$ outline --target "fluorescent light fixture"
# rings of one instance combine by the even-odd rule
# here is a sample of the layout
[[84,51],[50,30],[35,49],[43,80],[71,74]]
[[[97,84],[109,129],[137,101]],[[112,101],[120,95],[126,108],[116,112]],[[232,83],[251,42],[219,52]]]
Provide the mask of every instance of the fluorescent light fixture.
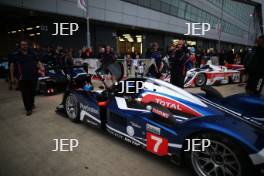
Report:
[[36,26],[36,28],[40,28],[40,26]]
[[140,43],[142,42],[142,38],[137,38],[137,42]]
[[119,37],[119,41],[121,41],[121,42],[126,40],[122,39],[124,38]]
[[129,42],[133,42],[135,41],[131,38],[129,38],[128,40]]
[[29,36],[35,36],[35,34],[29,34]]
[[36,33],[36,35],[40,35],[40,33]]
[[131,38],[131,35],[129,34],[123,34],[124,37],[128,39],[129,38]]
[[142,38],[142,35],[136,35],[137,38]]
[[11,31],[12,34],[16,33],[16,31]]
[[28,28],[25,29],[27,30],[32,30],[34,28],[30,27]]
[[20,28],[18,31],[19,32],[21,32]]

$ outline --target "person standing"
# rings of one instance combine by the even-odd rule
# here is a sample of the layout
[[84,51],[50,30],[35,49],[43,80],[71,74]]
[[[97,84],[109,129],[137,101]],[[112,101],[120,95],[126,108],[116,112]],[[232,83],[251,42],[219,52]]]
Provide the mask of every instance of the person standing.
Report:
[[161,51],[160,51],[158,43],[154,43],[153,46],[153,50],[150,55],[152,60],[153,58],[155,62],[151,66],[149,69],[150,75],[154,77],[159,79],[162,75],[161,73],[164,65],[163,64]]
[[17,65],[15,63],[15,56],[18,50],[18,47],[8,55],[8,76],[9,86],[9,90],[13,90],[13,85],[17,91],[19,88],[18,89],[17,76]]
[[114,53],[112,48],[108,45],[107,45],[105,49],[105,51],[102,61],[103,67],[105,67],[105,68],[109,65],[115,62],[116,61],[116,57]]
[[36,108],[35,107],[34,103],[34,99],[36,91],[37,80],[38,76],[38,66],[40,66],[40,63],[37,58],[36,55],[33,50],[29,49],[27,40],[21,40],[20,43],[20,48],[15,57],[15,61],[18,67],[19,80],[19,84],[22,95],[22,97],[27,116],[30,116],[32,113],[32,109]]
[[264,53],[264,35],[263,35],[259,37],[256,42],[257,46],[253,48],[252,53],[248,54],[248,55],[245,66],[246,70],[248,74],[248,80],[246,86],[246,92],[250,94],[258,95],[259,96],[263,87],[264,81],[264,68],[263,70],[264,62],[264,57],[263,59]]
[[184,87],[184,82],[187,70],[186,67],[186,63],[188,60],[187,48],[185,46],[185,42],[182,40],[180,40],[175,51],[175,52],[169,60],[170,64],[170,68],[171,78],[170,80],[171,84],[175,85],[182,88]]

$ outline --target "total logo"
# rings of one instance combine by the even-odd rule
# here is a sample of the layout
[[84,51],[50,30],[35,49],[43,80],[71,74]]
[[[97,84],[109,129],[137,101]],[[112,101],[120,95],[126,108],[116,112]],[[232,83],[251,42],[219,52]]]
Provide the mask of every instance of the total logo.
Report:
[[132,137],[133,135],[134,137],[135,132],[133,127],[131,126],[127,126],[126,129],[128,135]]
[[156,103],[157,103],[163,106],[168,108],[177,110],[182,111],[182,109],[179,104],[176,104],[168,102],[158,98],[155,98]]

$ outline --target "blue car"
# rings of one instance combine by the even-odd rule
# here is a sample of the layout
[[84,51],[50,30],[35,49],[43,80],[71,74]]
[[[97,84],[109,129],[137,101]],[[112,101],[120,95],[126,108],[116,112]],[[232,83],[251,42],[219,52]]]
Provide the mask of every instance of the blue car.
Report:
[[[90,78],[90,77],[83,67],[74,67],[70,69],[64,69],[61,67],[57,67],[50,65],[44,65],[45,69],[45,74],[44,74],[38,78],[38,82],[37,91],[38,92],[45,95],[53,95],[60,92],[63,92],[67,86],[70,77],[76,80],[82,78],[86,79]],[[65,73],[65,72],[69,72],[70,73]],[[67,76],[68,74],[68,78]]]
[[[251,97],[245,97],[241,96],[224,98],[220,99],[222,96],[207,89],[205,94],[194,95],[189,93],[182,89],[161,80],[152,78],[130,78],[122,81],[122,67],[118,64],[112,64],[111,68],[107,70],[113,75],[117,83],[107,87],[102,91],[93,91],[91,85],[83,85],[83,89],[72,89],[66,94],[63,108],[68,118],[75,122],[84,122],[106,131],[112,135],[136,146],[141,147],[156,155],[164,157],[169,157],[174,161],[178,163],[185,163],[192,168],[193,175],[204,176],[248,176],[258,172],[263,165],[264,161],[264,146],[263,97],[258,97],[250,102]],[[248,104],[258,103],[258,109],[251,115],[243,113],[253,106],[247,106],[247,102],[243,104],[244,100],[248,100]],[[240,103],[243,110],[239,109]]]

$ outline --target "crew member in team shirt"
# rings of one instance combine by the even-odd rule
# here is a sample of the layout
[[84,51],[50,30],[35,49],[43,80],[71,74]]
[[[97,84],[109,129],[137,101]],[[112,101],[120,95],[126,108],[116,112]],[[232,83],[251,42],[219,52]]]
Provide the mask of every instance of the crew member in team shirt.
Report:
[[19,81],[19,85],[21,92],[24,105],[26,111],[26,115],[29,116],[32,114],[32,111],[35,107],[34,101],[38,76],[38,68],[40,67],[40,63],[35,53],[32,49],[29,49],[28,42],[25,40],[21,40],[20,43],[20,47],[18,51],[15,55],[15,63],[17,64],[18,68]]

